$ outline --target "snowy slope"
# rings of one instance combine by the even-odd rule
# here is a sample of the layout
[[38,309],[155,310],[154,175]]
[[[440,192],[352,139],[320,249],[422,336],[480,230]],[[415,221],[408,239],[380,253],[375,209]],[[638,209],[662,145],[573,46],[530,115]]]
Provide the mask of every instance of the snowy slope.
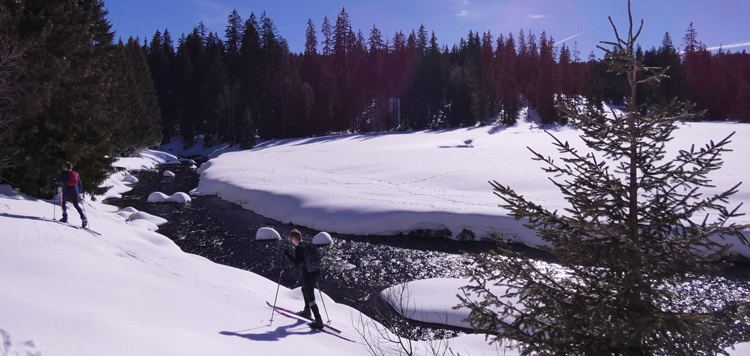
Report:
[[[326,296],[326,310],[335,325],[357,343],[352,343],[322,333],[312,332],[308,326],[277,314],[270,326],[271,311],[264,301],[273,301],[277,284],[250,272],[213,263],[201,257],[184,253],[169,238],[127,222],[126,211],[112,212],[113,207],[85,201],[93,232],[50,220],[60,216],[59,208],[50,202],[26,197],[7,186],[0,187],[0,343],[0,355],[152,355],[295,355],[303,352],[308,355],[369,355],[357,329],[364,331],[376,324],[349,307],[337,304]],[[449,341],[455,350],[474,355],[494,354],[495,348],[487,345],[481,336],[466,336]],[[278,304],[296,310],[302,307],[301,291],[280,287]],[[69,218],[72,224],[80,224],[78,214],[72,211]],[[415,343],[418,347],[426,349],[426,343]],[[385,351],[397,346],[384,344]]]
[[[53,206],[49,203],[30,199],[9,192],[5,187],[0,198],[0,223],[3,227],[0,255],[0,280],[3,286],[0,296],[2,311],[0,326],[14,340],[33,340],[37,350],[52,355],[247,355],[252,349],[258,354],[293,354],[301,341],[313,354],[362,354],[362,345],[343,342],[323,334],[310,335],[309,327],[278,318],[272,326],[268,326],[270,312],[264,301],[273,300],[276,284],[252,273],[216,264],[197,256],[183,253],[171,240],[159,234],[128,226],[118,215],[98,212],[94,207],[87,207],[93,227],[101,236],[63,224],[41,219],[52,215]],[[327,305],[332,316],[349,335],[356,336],[349,324],[351,310],[328,300]],[[298,293],[282,288],[278,304],[298,308],[301,304]],[[256,342],[286,340],[292,342]]]

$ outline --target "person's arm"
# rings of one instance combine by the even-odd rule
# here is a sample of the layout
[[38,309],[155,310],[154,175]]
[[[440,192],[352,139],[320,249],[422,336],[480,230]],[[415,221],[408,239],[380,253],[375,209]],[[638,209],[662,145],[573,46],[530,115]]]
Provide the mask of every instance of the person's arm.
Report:
[[294,248],[294,254],[290,253],[288,249],[284,249],[284,255],[292,262],[296,265],[300,265],[298,264],[301,263],[303,258],[300,247],[298,246]]
[[80,175],[81,174],[76,173],[78,176],[78,181],[77,185],[78,193],[81,194],[83,193],[82,186],[82,181]]
[[63,178],[64,172],[59,173],[61,174],[52,182],[56,185],[60,185],[64,180],[64,176]]

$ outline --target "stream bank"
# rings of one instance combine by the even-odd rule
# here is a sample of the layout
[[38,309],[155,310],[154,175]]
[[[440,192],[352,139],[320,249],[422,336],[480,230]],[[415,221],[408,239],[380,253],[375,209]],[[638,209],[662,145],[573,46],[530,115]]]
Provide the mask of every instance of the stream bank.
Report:
[[[293,229],[301,230],[304,238],[309,239],[319,232],[305,227],[282,223],[262,216],[214,196],[197,196],[188,204],[148,203],[147,198],[150,193],[157,191],[170,195],[179,192],[188,192],[198,185],[199,175],[186,164],[160,166],[157,171],[146,171],[133,173],[140,181],[119,199],[110,199],[105,202],[121,208],[130,207],[167,219],[167,223],[160,226],[158,232],[172,239],[183,251],[205,257],[215,262],[250,271],[274,281],[280,280],[285,287],[294,288],[299,286],[299,271],[282,256],[283,247],[289,244],[285,239],[278,241],[255,240],[255,232],[262,227],[273,227],[283,238]],[[378,321],[392,323],[400,318],[379,295],[383,289],[401,283],[420,279],[461,277],[464,264],[468,262],[465,252],[482,252],[494,247],[490,242],[461,242],[444,238],[412,236],[362,236],[331,233],[335,243],[324,248],[323,268],[319,283],[321,290],[337,302],[349,305]],[[410,334],[422,338],[449,337],[468,330],[409,321]],[[175,178],[162,175],[165,169],[175,173]],[[269,291],[269,300],[273,300],[273,291]],[[539,253],[527,248],[529,254]],[[288,307],[302,309],[301,305]]]
[[[262,227],[273,227],[283,238],[293,229],[299,229],[307,240],[320,231],[281,222],[264,217],[214,196],[198,196],[187,204],[156,204],[147,202],[148,195],[156,190],[169,195],[179,192],[188,192],[198,185],[199,175],[186,164],[161,166],[157,171],[134,173],[140,181],[120,199],[110,199],[107,203],[122,208],[131,206],[141,211],[165,218],[169,222],[159,227],[159,232],[173,240],[183,251],[205,257],[215,262],[250,271],[290,288],[299,287],[299,272],[282,255],[283,247],[289,244],[285,239],[278,241],[255,241],[255,232]],[[379,295],[383,289],[401,283],[420,279],[461,277],[465,264],[470,262],[465,253],[484,252],[494,247],[490,242],[461,242],[443,238],[408,235],[396,236],[362,236],[331,233],[335,242],[324,250],[323,268],[319,288],[337,302],[351,306],[385,325],[405,325],[408,338],[432,339],[450,337],[467,330],[403,320]],[[706,280],[703,285],[685,289],[680,292],[697,298],[706,297],[705,291],[710,289],[714,293],[730,293],[742,300],[750,300],[750,263],[738,260],[735,266],[724,272],[722,278]],[[550,261],[549,257],[540,251],[522,246],[516,246],[526,257]],[[166,169],[174,172],[176,177],[167,177],[162,174]],[[269,291],[269,300],[273,300],[273,291]],[[301,305],[288,307],[301,309]]]

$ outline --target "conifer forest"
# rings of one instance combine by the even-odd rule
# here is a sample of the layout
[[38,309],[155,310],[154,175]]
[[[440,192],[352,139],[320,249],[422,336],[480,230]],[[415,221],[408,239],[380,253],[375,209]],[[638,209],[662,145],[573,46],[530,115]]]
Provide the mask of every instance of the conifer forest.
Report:
[[[354,29],[345,9],[318,24],[308,19],[303,53],[293,53],[266,13],[244,15],[234,11],[228,14],[224,33],[208,32],[200,22],[190,33],[176,34],[156,29],[152,38],[115,38],[102,0],[0,1],[0,180],[35,196],[52,196],[51,183],[65,161],[75,162],[84,179],[84,191],[95,193],[110,170],[111,159],[178,137],[187,145],[202,135],[207,143],[226,142],[250,149],[258,139],[316,136],[332,133],[354,133],[411,130],[430,130],[486,124],[514,125],[527,107],[543,124],[564,125],[567,121],[556,106],[566,99],[623,105],[629,92],[626,79],[608,70],[608,56],[579,52],[575,45],[556,45],[552,35],[525,30],[504,34],[471,31],[458,43],[440,47],[436,34],[418,23],[410,33],[384,34],[375,25],[365,30]],[[700,42],[699,31],[690,23],[678,38],[666,33],[659,48],[636,48],[636,56],[643,59],[645,67],[669,67],[666,79],[638,93],[640,103],[664,103],[676,98],[693,102],[703,111],[702,120],[750,121],[750,53],[711,52]]]

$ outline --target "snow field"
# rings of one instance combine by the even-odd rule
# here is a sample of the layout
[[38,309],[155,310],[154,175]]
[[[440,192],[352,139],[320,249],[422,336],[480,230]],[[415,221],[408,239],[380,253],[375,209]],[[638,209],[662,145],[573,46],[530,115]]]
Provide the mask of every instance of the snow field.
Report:
[[[363,235],[392,235],[421,229],[450,231],[451,237],[473,236],[479,238],[495,233],[533,247],[543,243],[534,233],[498,206],[503,201],[495,196],[488,182],[493,180],[511,187],[524,196],[548,209],[563,212],[567,203],[537,162],[532,160],[531,148],[545,156],[557,157],[557,151],[551,144],[552,138],[542,129],[518,125],[511,127],[483,127],[424,132],[357,135],[343,135],[267,141],[250,150],[226,153],[210,160],[199,168],[200,184],[190,195],[215,195],[267,217],[330,232]],[[701,123],[681,123],[673,140],[667,144],[668,158],[674,158],[680,150],[720,140],[736,130],[730,147],[733,151],[724,154],[724,168],[711,177],[717,188],[703,190],[707,195],[727,189],[742,181],[750,182],[750,171],[744,162],[750,154],[750,146],[742,144],[750,139],[750,125],[729,123]],[[556,127],[550,133],[585,152],[579,131],[570,127]],[[750,188],[744,184],[730,202],[731,208],[743,202],[742,212],[750,207]],[[750,257],[750,248],[731,240],[734,244],[731,253]],[[733,220],[741,224],[750,223],[750,215]]]

